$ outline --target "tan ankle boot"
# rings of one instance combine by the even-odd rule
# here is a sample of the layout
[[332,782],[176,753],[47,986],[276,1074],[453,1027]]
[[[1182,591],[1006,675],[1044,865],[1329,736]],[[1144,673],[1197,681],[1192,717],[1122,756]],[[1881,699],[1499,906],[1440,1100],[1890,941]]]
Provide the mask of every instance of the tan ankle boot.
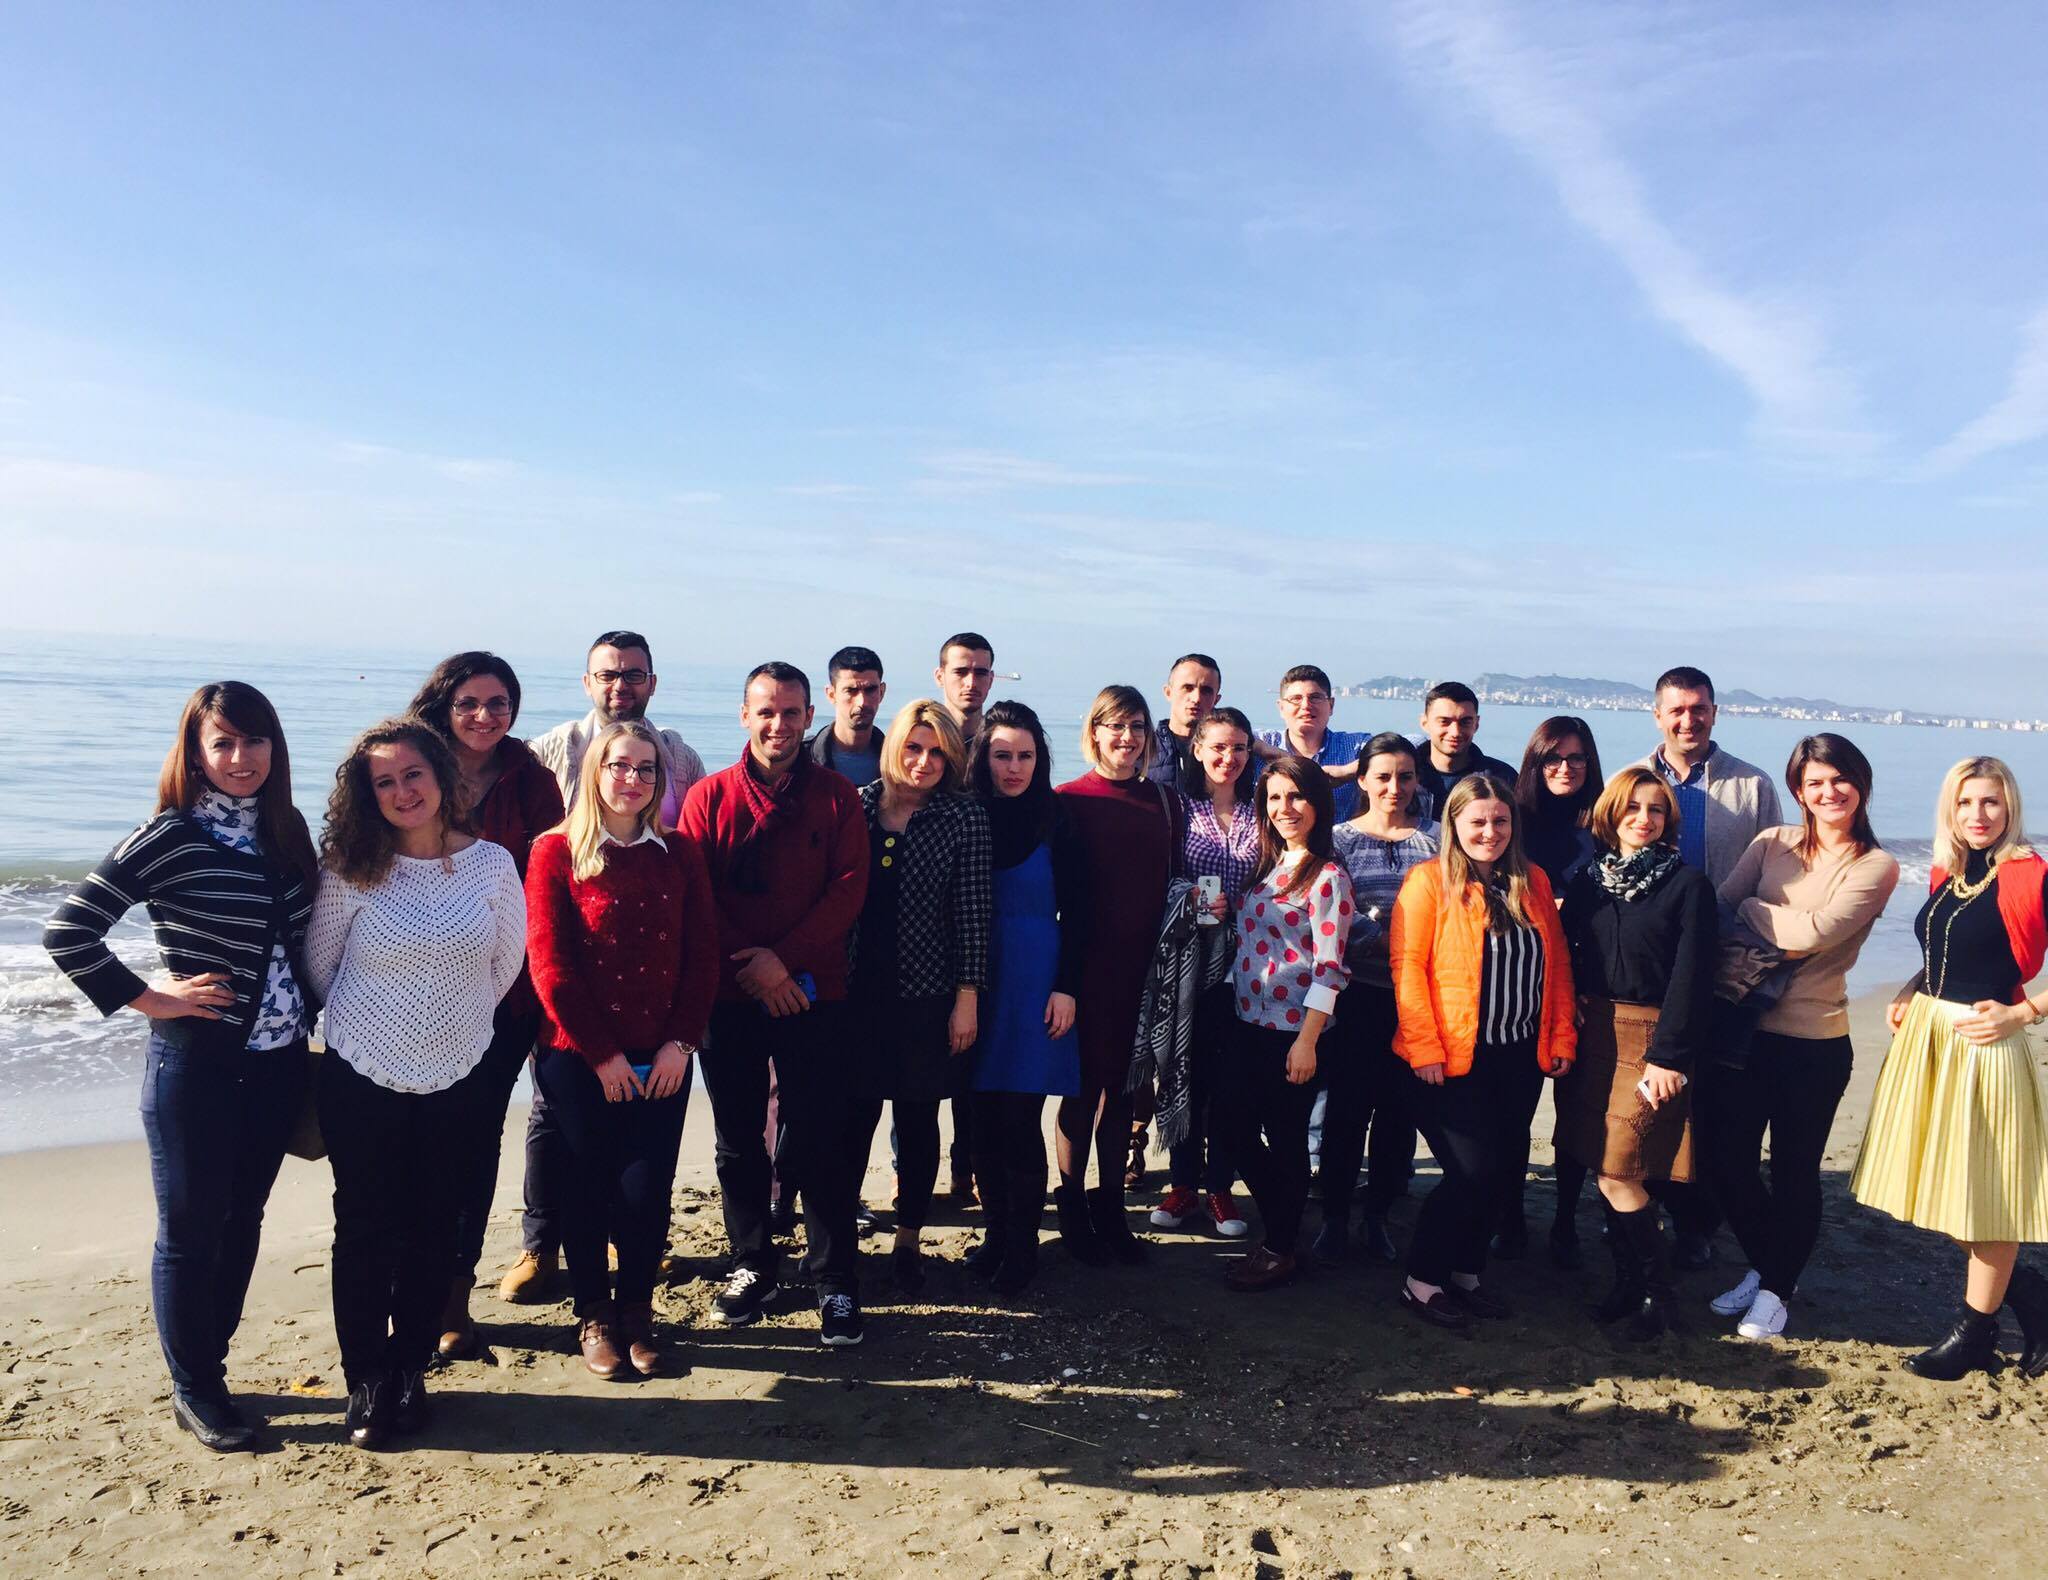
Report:
[[623,1304],[620,1311],[620,1329],[627,1343],[631,1365],[641,1376],[656,1376],[664,1369],[665,1355],[655,1333],[653,1309],[650,1301]]
[[548,1287],[557,1277],[558,1264],[555,1252],[538,1253],[523,1251],[503,1276],[498,1291],[500,1300],[511,1303],[537,1303],[545,1300]]
[[579,1309],[579,1347],[585,1364],[592,1373],[607,1380],[616,1380],[624,1373],[627,1363],[618,1346],[617,1313],[612,1302],[606,1301]]

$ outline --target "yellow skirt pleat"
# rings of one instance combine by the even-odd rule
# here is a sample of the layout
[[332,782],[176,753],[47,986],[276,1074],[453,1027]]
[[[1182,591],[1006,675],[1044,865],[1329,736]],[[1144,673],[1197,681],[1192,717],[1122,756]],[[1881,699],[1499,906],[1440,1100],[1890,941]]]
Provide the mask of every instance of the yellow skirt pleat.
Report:
[[2048,1098],[2024,1033],[1982,1047],[1968,1043],[1953,1028],[1971,1009],[1921,994],[1914,996],[1879,1073],[1869,1125],[1850,1185],[1855,1200],[1914,1225],[1967,1242],[2048,1242]]

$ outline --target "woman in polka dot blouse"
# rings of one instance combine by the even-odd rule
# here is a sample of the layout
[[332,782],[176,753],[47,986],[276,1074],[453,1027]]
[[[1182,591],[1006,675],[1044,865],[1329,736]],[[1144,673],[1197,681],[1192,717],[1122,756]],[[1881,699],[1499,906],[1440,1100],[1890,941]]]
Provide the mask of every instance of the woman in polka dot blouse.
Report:
[[1226,1062],[1220,1111],[1235,1131],[1229,1147],[1263,1219],[1264,1239],[1227,1277],[1231,1288],[1254,1291],[1286,1282],[1296,1271],[1295,1249],[1310,1182],[1308,1128],[1314,1100],[1318,1042],[1350,974],[1344,959],[1354,910],[1349,876],[1332,854],[1333,800],[1328,778],[1314,761],[1289,753],[1267,766],[1254,793],[1261,851],[1238,911],[1238,950],[1232,973],[1238,1020],[1236,1049]]

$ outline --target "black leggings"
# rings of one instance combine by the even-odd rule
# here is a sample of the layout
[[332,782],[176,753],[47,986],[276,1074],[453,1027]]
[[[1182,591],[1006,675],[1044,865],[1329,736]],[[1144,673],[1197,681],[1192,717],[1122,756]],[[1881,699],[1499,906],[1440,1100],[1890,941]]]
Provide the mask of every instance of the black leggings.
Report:
[[1470,1070],[1433,1086],[1418,1080],[1410,1095],[1416,1124],[1442,1169],[1444,1179],[1422,1204],[1411,1241],[1407,1273],[1419,1282],[1442,1286],[1454,1272],[1475,1275],[1483,1270],[1501,1176],[1516,1154],[1518,1138],[1527,1128],[1519,1106],[1528,1068],[1537,1068],[1534,1042],[1476,1048]]
[[1502,1231],[1520,1228],[1524,1217],[1524,1202],[1532,1140],[1532,1129],[1545,1085],[1544,1073],[1532,1060],[1526,1070],[1518,1068],[1513,1072],[1511,1094],[1516,1133],[1510,1138],[1510,1150],[1504,1158],[1498,1183],[1496,1225]]
[[1230,1191],[1236,1171],[1218,1121],[1217,1097],[1221,1073],[1233,1055],[1238,1022],[1233,984],[1228,976],[1203,992],[1196,1002],[1189,1053],[1189,1129],[1185,1139],[1170,1148],[1169,1186],[1215,1193]]
[[969,1100],[956,1100],[956,1110],[966,1102],[972,1109],[973,1170],[980,1190],[987,1235],[1003,1248],[1005,1257],[1026,1262],[1034,1260],[1043,1208],[1047,1163],[1043,1133],[1044,1093],[975,1092]]
[[[928,1221],[940,1161],[939,1101],[919,1102],[893,1098],[889,1103],[895,1147],[896,1177],[895,1225],[900,1229],[921,1230]],[[885,1100],[868,1096],[856,1125],[857,1147],[864,1159],[879,1125]]]
[[[1853,1069],[1853,1051],[1848,1036],[1813,1040],[1758,1031],[1752,1041],[1748,1064],[1741,1070],[1715,1064],[1702,1071],[1694,1101],[1694,1122],[1702,1159],[1720,1203],[1764,1288],[1789,1299],[1817,1242],[1822,1208],[1820,1172],[1830,1128]],[[1768,1186],[1761,1171],[1763,1138],[1769,1130],[1771,1156]]]
[[1129,1154],[1134,1102],[1131,1094],[1090,1086],[1084,1073],[1081,1094],[1060,1099],[1056,1117],[1058,1163],[1062,1186],[1079,1189],[1084,1183],[1092,1137],[1101,1192],[1121,1210],[1124,1194],[1124,1176]]
[[1287,1080],[1286,1064],[1297,1034],[1238,1022],[1237,1044],[1229,1061],[1220,1098],[1231,1153],[1261,1214],[1266,1247],[1281,1255],[1293,1255],[1309,1190],[1308,1130],[1316,1089],[1313,1079],[1297,1084]]
[[1325,1221],[1348,1221],[1355,1186],[1370,1143],[1366,1215],[1382,1219],[1394,1201],[1404,1194],[1413,1170],[1417,1137],[1408,1102],[1409,1088],[1418,1084],[1409,1066],[1391,1050],[1397,1014],[1392,990],[1356,983],[1340,995],[1334,1017],[1319,1046],[1321,1079],[1327,1093],[1317,1189]]

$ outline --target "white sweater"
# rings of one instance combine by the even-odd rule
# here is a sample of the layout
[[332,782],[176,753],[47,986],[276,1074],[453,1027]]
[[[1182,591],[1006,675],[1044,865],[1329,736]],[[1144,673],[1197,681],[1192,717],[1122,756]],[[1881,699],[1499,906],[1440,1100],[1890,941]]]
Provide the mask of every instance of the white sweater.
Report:
[[394,1091],[420,1093],[444,1090],[470,1073],[491,1041],[495,1008],[519,974],[525,951],[526,909],[522,884],[509,852],[481,839],[447,860],[398,857],[383,880],[367,890],[325,871],[315,902],[304,949],[306,970],[324,1004],[326,1045],[369,1080]]

